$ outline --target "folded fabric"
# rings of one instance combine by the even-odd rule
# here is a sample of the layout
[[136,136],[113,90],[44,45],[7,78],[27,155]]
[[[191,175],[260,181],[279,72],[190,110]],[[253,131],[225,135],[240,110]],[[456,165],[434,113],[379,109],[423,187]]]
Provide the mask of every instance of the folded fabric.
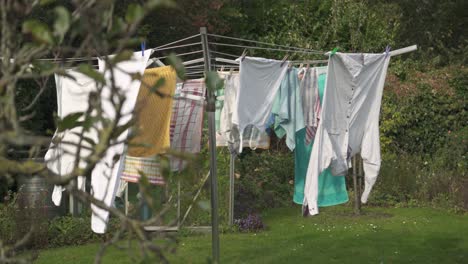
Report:
[[379,116],[384,84],[390,57],[385,54],[351,54],[337,53],[329,57],[327,78],[320,123],[318,127],[314,145],[308,167],[306,179],[304,204],[311,215],[318,214],[317,200],[318,196],[318,179],[323,170],[330,166],[333,175],[345,174],[348,170],[351,157],[360,152],[363,159],[365,176],[365,188],[360,200],[365,204],[378,175],[381,162],[379,132]]
[[238,126],[240,137],[239,152],[242,152],[243,140],[243,132],[247,126],[252,125],[258,129],[263,130],[268,121],[275,96],[288,67],[288,63],[280,61],[261,58],[246,57],[240,60],[239,89],[236,100],[236,110],[233,114],[232,119],[232,123]]
[[121,175],[121,180],[129,182],[138,182],[143,174],[147,179],[149,183],[156,185],[164,185],[165,182],[160,170],[160,165],[159,156],[149,157],[133,157],[126,154],[125,161],[125,168]]
[[[77,153],[80,140],[80,134],[94,141],[98,140],[96,130],[84,130],[83,126],[79,126],[62,132],[56,131],[54,135],[54,141],[50,146],[45,156],[46,164],[49,170],[61,176],[71,173],[75,166],[76,158],[79,158],[78,164],[80,168],[84,168],[86,164],[85,160],[90,153],[89,149],[92,145],[87,141],[82,141],[82,145],[89,148],[80,148],[80,153]],[[69,68],[66,72],[68,76],[55,75],[57,95],[57,110],[58,117],[63,118],[71,114],[78,113],[83,113],[87,111],[89,106],[89,94],[97,90],[95,81],[89,77]],[[56,206],[60,206],[62,195],[64,188],[61,186],[55,186],[52,195],[52,200]],[[78,189],[85,190],[85,177],[81,176],[77,178]],[[78,120],[82,121],[83,117]]]
[[[130,60],[119,62],[110,71],[104,59],[98,57],[99,70],[104,76],[106,83],[102,88],[101,92],[102,116],[109,120],[114,120],[120,115],[118,126],[126,125],[131,120],[139,91],[141,81],[132,77],[136,75],[142,76],[152,50],[146,50],[143,56],[141,52],[135,52],[132,56]],[[91,187],[94,198],[101,201],[108,206],[112,206],[120,181],[120,173],[123,168],[121,165],[122,157],[125,146],[123,142],[128,138],[128,129],[123,131],[115,139],[110,142],[111,146],[107,150],[104,157],[97,163],[91,177]],[[91,206],[92,212],[91,223],[93,231],[97,233],[105,233],[109,216],[109,211],[92,204]],[[118,93],[124,100],[118,114],[116,110],[115,101],[117,97],[114,93]],[[98,123],[99,129],[106,129],[106,123]]]
[[279,139],[286,135],[286,144],[292,152],[295,148],[296,144],[295,139],[296,132],[304,128],[304,122],[300,92],[300,88],[298,76],[298,70],[295,68],[289,68],[286,73],[282,81],[274,102],[272,109],[272,113],[275,117],[274,130]]
[[[175,101],[173,105],[170,130],[171,136],[171,149],[181,153],[199,153],[201,148],[201,142],[204,106],[204,102],[205,88],[204,79],[195,79],[191,80],[188,80],[182,84],[177,84],[175,95]],[[180,171],[184,169],[187,163],[185,160],[175,157],[171,157],[170,162],[171,171]]]
[[[176,87],[176,72],[170,65],[163,67],[153,68],[145,70],[138,96],[135,108],[135,113],[136,125],[132,132],[133,136],[130,141],[128,146],[127,155],[133,157],[147,157],[162,153],[170,147],[170,124],[172,112],[173,97]],[[155,85],[162,83],[163,84],[155,88]]]
[[[223,72],[219,72],[219,76],[224,80],[224,87],[223,106],[220,110],[220,120],[219,124],[220,126],[217,133],[217,146],[228,146],[232,153],[237,153],[241,145],[241,138],[239,134],[239,130],[237,125],[232,123],[232,119],[233,113],[237,111],[236,108],[237,107],[236,102],[239,89],[239,73]],[[248,147],[254,149],[259,148],[264,149],[268,149],[270,145],[270,138],[265,130],[259,129],[251,125],[244,129],[243,136],[242,147]]]

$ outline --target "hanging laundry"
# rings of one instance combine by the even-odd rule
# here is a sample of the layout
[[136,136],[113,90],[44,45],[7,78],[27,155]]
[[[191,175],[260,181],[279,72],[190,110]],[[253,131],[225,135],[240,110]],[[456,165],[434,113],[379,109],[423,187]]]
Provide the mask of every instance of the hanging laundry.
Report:
[[[333,176],[329,168],[327,168],[319,175],[318,182],[318,197],[317,202],[319,207],[331,206],[345,203],[349,200],[344,176]],[[310,144],[306,143],[306,127],[296,133],[295,166],[295,171],[294,192],[293,201],[298,204],[302,204],[304,200],[304,188],[307,171],[313,144],[313,140]],[[311,73],[319,73],[317,77],[317,84],[319,99],[316,103],[321,104],[325,88],[326,70],[327,67],[318,67],[314,68],[306,69],[304,77]],[[311,89],[311,88],[301,84],[301,89]],[[320,111],[316,111],[315,115],[320,117]],[[306,81],[304,78],[302,82]]]
[[[177,84],[177,88],[175,94],[175,101],[173,105],[172,112],[170,132],[171,132],[171,149],[183,153],[199,153],[201,148],[201,141],[203,120],[205,88],[204,79],[194,79],[192,80],[187,80],[186,82]],[[172,157],[170,161],[171,171],[179,171],[185,169],[187,161],[174,157]]]
[[[125,161],[125,167],[122,173],[121,179],[130,182],[138,182],[140,176],[140,172],[144,173],[150,183],[160,185],[164,184],[164,179],[160,172],[160,164],[158,154],[164,153],[170,146],[170,124],[172,112],[173,97],[176,86],[176,71],[170,66],[164,66],[145,70],[138,96],[135,108],[136,130],[131,132],[137,134],[130,140]],[[154,86],[159,83],[159,87]]]
[[[173,97],[176,87],[176,71],[170,66],[164,66],[145,70],[137,100],[135,109],[136,113],[136,125],[137,129],[136,134],[129,142],[128,155],[135,157],[147,157],[162,153],[170,146],[170,126],[172,111]],[[154,91],[156,83],[163,81],[163,84]],[[147,146],[136,146],[139,144],[144,144]]]
[[[232,153],[238,153],[238,151],[241,146],[241,138],[239,134],[238,126],[232,123],[232,117],[234,112],[237,111],[236,106],[237,108],[236,102],[239,89],[239,73],[219,72],[220,78],[224,79],[224,93],[223,100],[224,98],[223,106],[220,112],[220,125],[217,139],[220,138],[219,142],[217,141],[217,146],[227,146]],[[244,129],[242,147],[248,147],[252,149],[260,148],[261,149],[268,149],[270,145],[270,138],[265,130],[261,130],[253,126],[249,126]]]
[[215,91],[216,98],[215,107],[216,107],[215,114],[215,118],[216,138],[216,146],[220,147],[224,147],[227,146],[227,141],[220,131],[221,127],[221,113],[224,107],[224,99],[225,101],[224,93],[224,89],[219,89]]
[[[82,113],[87,111],[89,106],[89,94],[96,91],[96,82],[92,79],[74,70],[66,70],[68,76],[55,75],[57,94],[58,117],[63,118],[74,113]],[[45,156],[46,166],[54,173],[61,176],[71,173],[74,168],[78,150],[77,146],[80,142],[80,134],[83,133],[83,136],[95,141],[97,140],[97,135],[94,129],[84,131],[82,125],[62,132],[56,131],[54,135],[54,141],[59,143],[52,142]],[[81,144],[86,148],[81,148],[78,156],[80,159],[78,163],[80,168],[84,168],[86,164],[84,160],[90,153],[91,144],[84,140]],[[61,186],[55,186],[52,195],[52,200],[56,206],[60,205],[63,191],[66,189]],[[80,176],[77,180],[77,185],[79,190],[85,190],[85,177]],[[78,121],[82,121],[81,117]]]
[[125,168],[120,179],[129,182],[138,182],[142,174],[146,177],[149,183],[156,185],[164,185],[165,183],[164,179],[161,173],[160,162],[160,156],[148,157],[133,157],[127,155],[125,158]]
[[318,196],[318,177],[323,170],[330,166],[333,175],[343,175],[347,173],[351,157],[360,152],[364,162],[365,186],[361,199],[363,203],[367,202],[368,196],[377,178],[381,163],[378,121],[384,84],[390,57],[385,54],[351,54],[337,53],[329,57],[327,81],[320,123],[318,129],[307,172],[305,189],[304,206],[308,209],[308,213],[312,215],[318,214],[317,200]]
[[304,117],[306,129],[306,144],[310,144],[315,135],[318,124],[318,121],[320,109],[319,90],[318,85],[320,76],[325,76],[322,74],[326,74],[327,67],[317,67],[313,68],[306,68],[304,72],[303,78],[301,84],[301,94],[303,110]]
[[239,152],[242,152],[243,140],[243,133],[246,127],[251,125],[262,131],[270,118],[273,101],[288,67],[288,62],[284,62],[275,60],[251,57],[240,58],[239,91],[236,100],[236,110],[233,114],[232,119],[232,123],[238,126],[240,135],[240,141]]
[[279,89],[275,98],[275,101],[272,108],[272,112],[275,116],[274,130],[279,139],[286,135],[286,144],[291,151],[295,150],[296,144],[295,135],[300,129],[304,128],[304,122],[300,92],[300,86],[298,76],[298,70],[295,68],[289,68],[286,73],[282,81]]
[[[136,74],[143,75],[146,66],[152,50],[146,50],[144,56],[139,52],[135,52],[130,60],[119,62],[113,68],[113,72],[108,68],[104,59],[98,58],[99,71],[104,74],[106,85],[102,88],[101,97],[103,116],[111,120],[116,118],[118,114],[122,115],[117,124],[122,125],[128,123],[131,119],[141,84],[141,80],[134,80],[131,76]],[[121,166],[122,157],[124,150],[124,142],[128,137],[128,129],[121,133],[118,137],[110,142],[112,145],[107,150],[103,159],[97,163],[95,168],[92,173],[91,181],[92,193],[95,198],[104,202],[107,206],[111,206],[113,202],[120,183],[120,173],[123,168],[123,163]],[[91,205],[92,213],[91,223],[93,231],[97,233],[105,233],[109,216],[109,212],[95,205]],[[112,100],[116,98],[113,94],[113,90],[111,78],[114,80],[114,84],[118,93],[124,96],[125,100],[119,113],[117,113]],[[100,129],[105,129],[105,124],[101,124]],[[116,160],[115,161],[115,157],[120,157]]]

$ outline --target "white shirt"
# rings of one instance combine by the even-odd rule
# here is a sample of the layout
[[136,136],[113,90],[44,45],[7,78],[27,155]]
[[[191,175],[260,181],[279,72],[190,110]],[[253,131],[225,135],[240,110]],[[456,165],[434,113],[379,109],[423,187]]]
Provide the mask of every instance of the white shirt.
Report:
[[[65,72],[72,78],[65,76],[55,75],[57,95],[57,100],[58,116],[63,119],[70,114],[84,112],[88,111],[88,104],[90,92],[96,91],[96,82],[87,76],[71,69]],[[52,143],[49,148],[45,156],[45,159],[48,169],[60,176],[64,176],[72,172],[75,167],[75,163],[77,156],[77,145],[80,141],[79,133],[81,135],[83,127],[75,127],[62,132],[55,131],[54,139],[61,139],[57,144]],[[61,186],[55,186],[52,195],[52,200],[56,206],[60,205],[64,188]],[[79,165],[82,169],[86,165],[84,160],[90,153],[89,149],[81,148],[79,158]],[[95,140],[97,139],[97,132],[92,129],[84,132],[82,136]],[[85,190],[85,177],[80,176],[77,181],[79,190]],[[87,142],[82,140],[82,145],[89,147],[92,146]],[[83,116],[78,120],[83,122]]]
[[318,192],[318,177],[323,170],[330,166],[334,175],[342,175],[347,173],[350,158],[360,152],[364,162],[365,182],[365,188],[361,198],[362,203],[366,203],[370,192],[375,182],[379,172],[381,160],[378,122],[384,83],[390,58],[384,54],[351,54],[337,53],[330,56],[328,66],[328,73],[326,81],[321,118],[310,159],[306,178],[304,206],[308,206],[310,215],[318,214],[317,198]]
[[[124,143],[117,143],[127,140],[128,129],[120,134],[117,138],[111,141],[112,146],[108,148],[103,159],[97,163],[92,173],[91,181],[92,193],[95,198],[101,200],[108,206],[112,206],[119,184],[119,180],[121,168],[120,164],[123,159],[122,155],[124,151]],[[133,80],[131,75],[138,73],[142,76],[146,67],[147,62],[151,54],[151,50],[146,50],[143,57],[140,52],[135,52],[130,60],[120,62],[115,65],[113,73],[114,82],[119,94],[124,95],[125,99],[120,114],[122,115],[119,121],[118,125],[126,124],[132,117],[141,82],[140,80]],[[117,113],[115,108],[112,103],[110,96],[112,92],[111,72],[107,67],[104,60],[98,59],[99,71],[103,73],[106,80],[106,84],[102,89],[101,95],[103,114],[106,118],[115,119]],[[94,205],[91,205],[92,211],[91,225],[94,232],[99,233],[104,233],[106,229],[109,216],[109,212]],[[119,158],[116,162],[113,157]]]
[[240,138],[238,126],[232,123],[232,119],[233,113],[237,111],[237,107],[236,103],[238,91],[239,91],[240,83],[239,73],[219,72],[220,77],[225,80],[224,85],[224,102],[220,118],[220,128],[219,132],[221,140],[226,142],[219,142],[217,137],[217,146],[221,146],[222,143],[226,143],[224,145],[229,147],[229,150],[233,153],[237,153],[240,147],[248,147],[252,149],[261,148],[269,148],[270,140],[268,135],[264,129],[259,129],[252,126],[248,126],[245,128],[242,136],[244,145],[240,146]]
[[240,59],[240,66],[239,70],[240,78],[240,85],[238,95],[236,99],[237,110],[233,114],[231,122],[239,127],[240,141],[240,147],[239,152],[242,152],[243,140],[243,134],[244,130],[247,126],[252,125],[262,131],[270,116],[275,96],[288,67],[288,62],[284,62],[276,60],[252,57],[246,57],[242,60]]

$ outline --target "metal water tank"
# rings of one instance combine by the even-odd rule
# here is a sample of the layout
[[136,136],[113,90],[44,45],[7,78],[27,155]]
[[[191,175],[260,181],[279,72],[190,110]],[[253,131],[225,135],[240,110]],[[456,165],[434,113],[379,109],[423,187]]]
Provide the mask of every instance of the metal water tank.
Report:
[[[18,188],[17,205],[19,210],[30,217],[34,218],[38,217],[47,219],[51,219],[57,216],[63,215],[65,210],[64,206],[56,207],[51,198],[54,186],[48,183],[46,179],[38,175],[24,175],[19,177],[18,178]],[[36,159],[35,161],[44,161]]]

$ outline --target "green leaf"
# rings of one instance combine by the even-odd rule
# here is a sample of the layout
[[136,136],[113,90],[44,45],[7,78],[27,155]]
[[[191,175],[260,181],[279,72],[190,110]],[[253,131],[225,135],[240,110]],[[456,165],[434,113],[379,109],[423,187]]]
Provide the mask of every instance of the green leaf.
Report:
[[176,5],[175,1],[171,0],[150,0],[146,2],[146,7],[152,9],[158,7],[175,7]]
[[80,125],[81,122],[78,122],[78,119],[85,113],[81,112],[75,112],[77,113],[72,113],[68,115],[58,122],[58,126],[57,128],[58,132],[62,132],[68,129],[71,129]]
[[31,34],[33,37],[35,41],[42,43],[48,44],[52,44],[53,42],[53,37],[51,32],[47,25],[37,20],[33,19],[29,19],[24,22],[22,26],[22,32],[27,34]]
[[127,9],[126,15],[125,18],[128,24],[129,23],[133,23],[142,19],[144,15],[144,11],[142,7],[140,5],[136,4],[130,4]]
[[197,203],[198,205],[202,210],[209,211],[211,206],[210,207],[210,202],[207,200],[202,200],[204,201],[200,201]]
[[214,91],[222,88],[223,86],[223,81],[219,76],[217,73],[217,72],[212,71],[207,73],[206,74],[206,78],[205,82],[208,90],[210,91]]
[[173,53],[171,53],[166,59],[166,63],[174,68],[176,72],[178,77],[183,80],[185,79],[185,68],[183,64],[182,65],[182,60]]
[[129,50],[123,50],[123,51],[119,53],[112,58],[111,63],[114,65],[120,62],[130,60],[133,55],[133,51]]
[[70,15],[69,11],[65,8],[61,6],[55,8],[56,19],[54,23],[54,34],[59,37],[61,43],[61,40],[62,42],[64,36],[67,32],[70,26]]
[[56,1],[54,0],[40,0],[40,5],[44,6],[52,3]]
[[78,67],[78,71],[89,77],[98,82],[102,84],[105,84],[105,79],[103,75],[95,70],[91,65],[87,64],[80,64]]

